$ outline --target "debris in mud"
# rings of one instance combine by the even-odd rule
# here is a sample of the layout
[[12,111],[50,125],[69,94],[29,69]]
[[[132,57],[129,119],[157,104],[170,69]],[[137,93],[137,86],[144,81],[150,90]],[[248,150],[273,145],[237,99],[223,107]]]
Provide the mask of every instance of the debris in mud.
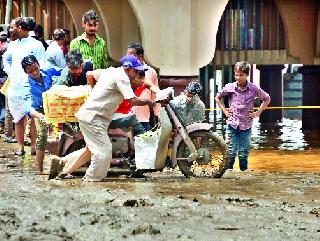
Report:
[[146,226],[140,226],[137,228],[133,230],[131,234],[134,235],[143,234],[147,234],[154,235],[161,234],[160,230],[155,228],[150,224]]
[[253,199],[241,199],[238,197],[229,197],[225,199],[229,202],[244,203],[249,202],[253,202]]
[[315,215],[316,217],[320,217],[320,208],[314,208],[308,213]]
[[316,182],[315,178],[308,178],[306,179],[302,179],[301,182],[305,184],[310,185],[317,183]]
[[5,208],[4,210],[0,210],[0,231],[8,231],[8,229],[15,229],[19,227],[21,222],[16,215],[16,210],[12,209],[6,210]]
[[218,230],[231,231],[240,230],[240,228],[232,227],[218,227],[214,229]]
[[151,203],[146,202],[146,200],[142,199],[137,200],[133,199],[129,200],[124,201],[123,206],[130,207],[139,207],[143,206],[141,207],[148,206],[153,206],[153,204]]
[[178,196],[177,197],[177,198],[181,199],[185,199],[187,198],[181,195],[180,195]]
[[7,169],[8,168],[15,168],[19,166],[19,164],[15,163],[9,163],[5,165]]
[[123,204],[123,206],[136,207],[138,206],[138,201],[136,200],[126,200]]
[[255,207],[259,207],[260,205],[258,203],[254,202],[255,201],[251,198],[245,198],[233,197],[229,197],[224,200],[228,201],[230,203],[235,204],[239,203],[240,204],[245,204],[247,206]]

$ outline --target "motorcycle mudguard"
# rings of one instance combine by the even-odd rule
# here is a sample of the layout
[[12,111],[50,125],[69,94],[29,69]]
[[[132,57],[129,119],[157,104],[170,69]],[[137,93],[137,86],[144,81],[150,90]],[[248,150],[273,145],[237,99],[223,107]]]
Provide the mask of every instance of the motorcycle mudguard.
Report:
[[[194,131],[203,130],[209,130],[213,127],[211,124],[207,123],[194,123],[187,126],[186,125],[186,129],[188,133],[188,134],[194,132]],[[173,143],[172,150],[172,167],[174,167],[177,165],[177,161],[176,157],[177,153],[177,149],[181,141],[183,141],[182,136],[179,134],[177,134]]]
[[157,150],[156,154],[155,169],[158,170],[163,170],[167,156],[168,150],[168,146],[172,130],[172,125],[170,121],[169,117],[164,107],[160,108],[160,113],[159,120],[161,124],[161,132]]

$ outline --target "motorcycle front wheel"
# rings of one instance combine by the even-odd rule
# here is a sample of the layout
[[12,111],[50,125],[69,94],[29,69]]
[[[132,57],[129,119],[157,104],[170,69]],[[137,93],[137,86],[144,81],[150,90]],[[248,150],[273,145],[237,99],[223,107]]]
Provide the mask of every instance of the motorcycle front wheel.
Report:
[[223,175],[226,170],[228,166],[229,160],[229,152],[226,144],[222,138],[209,131],[194,131],[196,132],[188,133],[197,150],[198,156],[197,160],[193,161],[192,163],[187,159],[190,154],[190,150],[182,140],[177,149],[177,163],[182,173],[187,177],[200,177],[215,178],[219,178]]

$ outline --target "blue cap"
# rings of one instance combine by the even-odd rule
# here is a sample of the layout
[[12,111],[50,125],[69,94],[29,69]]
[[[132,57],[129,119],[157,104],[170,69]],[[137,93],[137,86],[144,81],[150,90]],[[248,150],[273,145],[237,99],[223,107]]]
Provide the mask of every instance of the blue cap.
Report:
[[138,58],[133,55],[125,55],[120,61],[122,67],[126,67],[135,69],[141,71],[145,71],[145,67],[144,66],[138,59]]

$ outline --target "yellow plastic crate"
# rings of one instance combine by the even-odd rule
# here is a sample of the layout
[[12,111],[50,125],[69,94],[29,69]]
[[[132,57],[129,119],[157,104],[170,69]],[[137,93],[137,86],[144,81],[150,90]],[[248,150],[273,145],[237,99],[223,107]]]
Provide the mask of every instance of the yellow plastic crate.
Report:
[[49,90],[42,94],[43,98],[43,105],[46,119],[47,123],[57,123],[74,122],[78,121],[75,115],[79,109],[86,100],[91,90],[90,86],[77,86],[69,87],[62,85],[57,85],[59,86],[54,86]]

